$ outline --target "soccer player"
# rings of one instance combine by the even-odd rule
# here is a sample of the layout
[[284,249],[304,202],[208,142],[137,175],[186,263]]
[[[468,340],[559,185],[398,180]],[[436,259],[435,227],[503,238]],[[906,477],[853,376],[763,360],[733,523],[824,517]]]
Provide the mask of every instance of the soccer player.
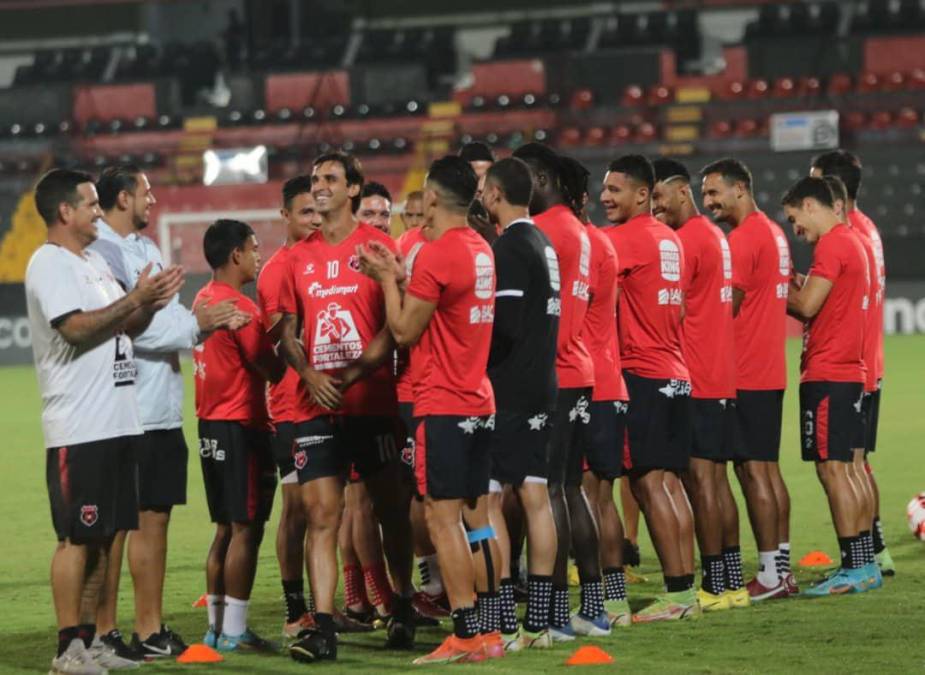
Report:
[[495,161],[494,154],[490,147],[484,143],[478,141],[474,141],[463,145],[459,152],[459,156],[471,166],[478,179],[478,188],[475,199],[470,206],[469,219],[469,225],[478,232],[491,244],[500,234],[498,227],[491,224],[479,198],[484,185],[486,172]]
[[267,334],[267,321],[256,304],[241,291],[244,286],[257,280],[260,261],[257,240],[250,226],[240,221],[221,219],[209,226],[203,238],[204,255],[213,272],[213,278],[197,295],[197,302],[220,302],[229,298],[252,318],[248,325],[238,330],[223,330],[215,332],[193,351],[197,417],[199,421],[200,457],[210,516],[217,529],[206,560],[208,629],[203,642],[222,651],[245,649],[272,650],[273,645],[256,635],[247,625],[248,607],[256,571],[258,551],[271,510],[276,483],[269,419],[265,396],[265,382],[278,383],[285,373],[285,363],[277,357]]
[[[281,381],[267,387],[267,408],[274,426],[273,453],[279,472],[282,497],[282,508],[276,536],[276,549],[286,608],[286,620],[282,629],[285,636],[294,638],[303,630],[312,626],[313,622],[304,594],[303,576],[305,529],[305,519],[292,450],[295,436],[293,418],[299,378],[293,369],[287,369]],[[285,224],[286,240],[262,267],[257,282],[257,302],[265,319],[271,344],[278,342],[281,331],[280,297],[288,268],[289,254],[293,246],[304,239],[320,226],[320,217],[314,207],[310,176],[300,175],[285,181],[282,190],[282,207],[280,213]]]
[[360,205],[356,215],[358,219],[378,229],[386,234],[391,236],[391,220],[392,196],[385,186],[377,182],[365,182],[361,191]]
[[883,307],[886,275],[882,242],[876,225],[858,208],[857,199],[862,177],[861,164],[857,156],[843,149],[822,154],[812,160],[811,176],[836,176],[843,182],[847,195],[846,207],[848,224],[860,235],[867,251],[873,255],[877,272],[871,276],[870,306],[868,312],[868,325],[865,358],[867,377],[862,413],[865,425],[864,438],[855,441],[855,472],[869,482],[868,496],[872,501],[872,524],[870,530],[877,562],[884,576],[895,575],[895,565],[884,540],[882,526],[879,516],[879,493],[873,471],[869,463],[869,455],[875,451],[879,416],[880,394],[884,369],[883,348]]
[[404,208],[400,215],[401,220],[406,232],[414,230],[421,227],[424,223],[423,204],[423,194],[420,190],[416,190],[407,195]]
[[[627,600],[623,553],[623,528],[614,500],[614,483],[622,474],[625,421],[628,408],[628,392],[623,378],[617,338],[618,260],[609,238],[586,218],[583,208],[582,215],[591,244],[589,304],[581,334],[591,354],[594,367],[595,382],[590,407],[590,423],[582,427],[581,443],[587,467],[583,479],[583,488],[597,515],[600,533],[600,551],[605,593],[605,608],[611,626],[628,625],[631,621],[631,611]],[[573,158],[563,157],[565,181],[570,194],[582,195],[581,203],[588,204],[588,170]]]
[[[392,344],[386,329],[381,288],[360,272],[357,246],[374,240],[394,251],[395,243],[384,233],[354,218],[355,203],[358,207],[364,177],[358,161],[351,156],[333,152],[316,158],[312,172],[312,194],[322,221],[321,228],[291,250],[286,285],[280,302],[283,318],[281,350],[301,380],[294,414],[295,430],[294,460],[306,513],[311,584],[316,608],[316,627],[289,648],[293,659],[305,661],[336,659],[337,643],[334,620],[334,597],[338,578],[337,535],[342,516],[344,484],[351,463],[369,491],[377,517],[383,528],[386,553],[395,592],[386,645],[395,648],[411,648],[415,634],[411,604],[411,548],[408,506],[410,495],[397,461],[400,437],[391,360]],[[386,590],[389,582],[383,571],[378,582]],[[297,334],[297,320],[302,329],[301,342]]]
[[817,474],[827,495],[841,553],[841,566],[825,580],[805,591],[805,595],[817,596],[866,591],[880,586],[882,581],[872,548],[868,548],[860,535],[860,515],[864,497],[850,469],[854,459],[852,446],[862,422],[861,409],[865,379],[864,346],[870,287],[868,261],[859,237],[836,214],[832,190],[823,178],[806,177],[794,184],[782,198],[785,213],[797,236],[814,245],[812,264],[805,278],[796,277],[789,286],[787,305],[789,313],[805,322],[800,389],[802,459],[815,462]]
[[604,179],[601,200],[608,221],[617,226],[605,230],[618,256],[621,296],[618,311],[620,350],[624,376],[630,401],[627,423],[628,447],[624,454],[623,467],[644,516],[663,571],[666,592],[656,598],[655,602],[632,616],[634,622],[696,618],[700,613],[691,577],[685,575],[680,524],[672,496],[665,488],[665,472],[681,473],[688,468],[690,439],[690,380],[681,349],[682,280],[685,269],[679,236],[651,215],[651,195],[656,181],[651,161],[640,155],[627,155],[612,161]]
[[720,492],[725,489],[726,461],[731,459],[730,430],[734,424],[735,378],[735,357],[733,340],[732,291],[732,262],[730,249],[723,231],[700,214],[692,194],[689,171],[681,162],[665,158],[653,161],[657,182],[653,194],[653,215],[677,232],[682,244],[685,262],[683,340],[683,355],[691,377],[692,389],[691,407],[692,437],[690,466],[682,479],[693,499],[696,532],[701,556],[702,582],[697,598],[704,611],[730,609],[734,597],[737,604],[749,604],[748,594],[742,586],[727,589],[723,555],[724,533],[724,523],[734,523],[733,541],[738,542],[738,513],[733,500],[733,515],[725,516]]
[[735,469],[742,486],[759,555],[759,571],[747,586],[752,601],[783,598],[799,593],[796,582],[790,571],[789,517],[790,507],[789,495],[778,465],[783,398],[786,385],[785,341],[786,337],[786,296],[792,267],[788,242],[779,226],[758,209],[753,196],[751,172],[736,159],[722,159],[701,170],[704,207],[713,214],[714,220],[733,228],[728,237],[733,263],[733,305],[736,364],[736,403],[737,433],[735,453]]
[[[489,445],[495,407],[491,384],[486,374],[491,339],[495,288],[494,258],[488,244],[467,225],[467,214],[477,188],[477,178],[469,165],[458,157],[446,156],[431,164],[424,186],[424,212],[432,241],[421,248],[413,262],[413,273],[403,297],[399,285],[404,279],[404,270],[386,246],[369,244],[360,253],[364,270],[379,281],[383,290],[389,329],[399,347],[412,347],[412,361],[422,359],[422,376],[414,381],[414,416],[419,419],[416,434],[414,466],[418,492],[424,495],[427,524],[438,555],[452,612],[454,631],[435,651],[414,661],[418,664],[435,664],[484,659],[487,655],[486,642],[479,635],[480,618],[472,600],[477,578],[471,548],[482,548],[490,578],[493,534],[485,505],[489,482]],[[468,540],[462,525],[463,510],[470,507]]]
[[59,632],[57,654],[52,663],[51,673],[105,673],[107,668],[138,667],[136,662],[118,657],[109,646],[93,642],[100,589],[107,574],[108,555],[115,535],[138,527],[135,448],[143,429],[136,400],[135,383],[137,374],[131,338],[146,329],[156,312],[166,306],[183,284],[182,269],[173,266],[152,276],[152,265],[143,268],[130,292],[122,290],[101,255],[86,248],[99,236],[95,222],[102,215],[93,179],[85,173],[56,169],[43,175],[35,190],[36,208],[48,227],[47,240],[31,257],[26,272],[25,286],[34,357],[42,400],[42,422],[46,453],[46,481],[58,543],[52,559],[51,583]]
[[[498,161],[488,171],[481,199],[492,222],[501,226],[502,234],[493,244],[497,277],[494,321],[487,373],[494,389],[497,412],[491,439],[491,477],[489,503],[492,524],[498,536],[501,559],[501,630],[507,651],[551,647],[548,625],[557,542],[547,486],[547,450],[558,389],[555,362],[560,304],[560,278],[557,257],[548,238],[533,224],[528,211],[532,189],[531,169],[521,160],[509,158]],[[518,628],[510,566],[510,545],[502,509],[502,486],[512,485],[525,513],[529,551],[528,599],[523,631]]]
[[[583,453],[580,441],[584,426],[589,424],[591,396],[594,383],[594,365],[582,334],[588,305],[591,261],[591,244],[585,227],[576,215],[581,212],[583,195],[568,190],[575,182],[566,180],[570,165],[548,147],[538,143],[529,143],[517,149],[513,155],[524,160],[530,166],[534,182],[530,211],[535,223],[551,242],[559,261],[561,311],[557,344],[556,368],[559,386],[548,453],[549,465],[548,473],[549,489],[558,538],[550,628],[553,641],[571,641],[576,634],[599,636],[609,634],[610,626],[604,606],[597,527],[594,516],[581,488]],[[567,567],[570,546],[574,552],[581,588],[581,604],[578,612],[570,619],[568,607]]]

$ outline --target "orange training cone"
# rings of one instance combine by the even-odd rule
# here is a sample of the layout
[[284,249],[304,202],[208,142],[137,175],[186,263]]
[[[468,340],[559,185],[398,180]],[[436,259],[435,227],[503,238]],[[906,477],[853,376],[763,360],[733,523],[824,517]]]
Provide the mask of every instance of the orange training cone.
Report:
[[593,665],[612,664],[614,661],[613,657],[599,647],[591,645],[587,645],[581,647],[575,651],[571,657],[566,661],[566,665],[578,666],[581,665]]
[[799,562],[799,566],[808,567],[825,566],[833,564],[832,558],[822,551],[811,551],[801,558]]
[[192,607],[196,608],[207,607],[207,598],[206,594],[202,594],[197,600],[193,602]]
[[197,643],[189,646],[176,660],[179,663],[189,664],[194,663],[213,663],[220,662],[224,660],[223,656],[214,649],[202,643]]

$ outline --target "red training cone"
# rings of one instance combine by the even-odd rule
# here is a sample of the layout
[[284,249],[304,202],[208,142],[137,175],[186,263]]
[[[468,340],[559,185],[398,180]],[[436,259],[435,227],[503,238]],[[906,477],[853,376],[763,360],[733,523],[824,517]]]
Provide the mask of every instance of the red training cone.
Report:
[[566,665],[576,666],[583,665],[595,665],[612,664],[614,661],[613,657],[599,647],[592,645],[587,645],[581,647],[575,651],[571,657],[566,661]]

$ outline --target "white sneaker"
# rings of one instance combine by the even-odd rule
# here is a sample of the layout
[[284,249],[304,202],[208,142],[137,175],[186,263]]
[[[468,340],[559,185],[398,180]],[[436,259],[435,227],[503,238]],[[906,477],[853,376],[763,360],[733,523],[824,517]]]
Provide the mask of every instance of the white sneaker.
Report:
[[63,675],[107,675],[107,670],[95,662],[87,650],[81,638],[74,638],[64,653],[52,660],[52,667],[48,675],[65,674]]
[[87,651],[91,658],[101,667],[108,670],[134,669],[140,667],[140,663],[118,656],[114,649],[106,645],[97,637],[93,642]]

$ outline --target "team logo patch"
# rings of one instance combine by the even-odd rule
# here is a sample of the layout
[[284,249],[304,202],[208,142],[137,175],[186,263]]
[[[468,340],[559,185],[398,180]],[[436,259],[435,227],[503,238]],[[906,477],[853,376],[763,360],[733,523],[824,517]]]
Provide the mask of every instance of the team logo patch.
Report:
[[414,467],[415,441],[410,436],[406,440],[406,445],[402,448],[401,455],[401,461],[408,466],[412,468]]
[[88,527],[95,525],[99,517],[97,505],[81,505],[80,519],[83,524]]
[[307,462],[307,453],[303,450],[297,450],[293,455],[294,465],[297,470],[301,470],[306,466]]
[[358,272],[360,269],[360,264],[358,256],[354,254],[348,260],[348,267],[352,270]]

